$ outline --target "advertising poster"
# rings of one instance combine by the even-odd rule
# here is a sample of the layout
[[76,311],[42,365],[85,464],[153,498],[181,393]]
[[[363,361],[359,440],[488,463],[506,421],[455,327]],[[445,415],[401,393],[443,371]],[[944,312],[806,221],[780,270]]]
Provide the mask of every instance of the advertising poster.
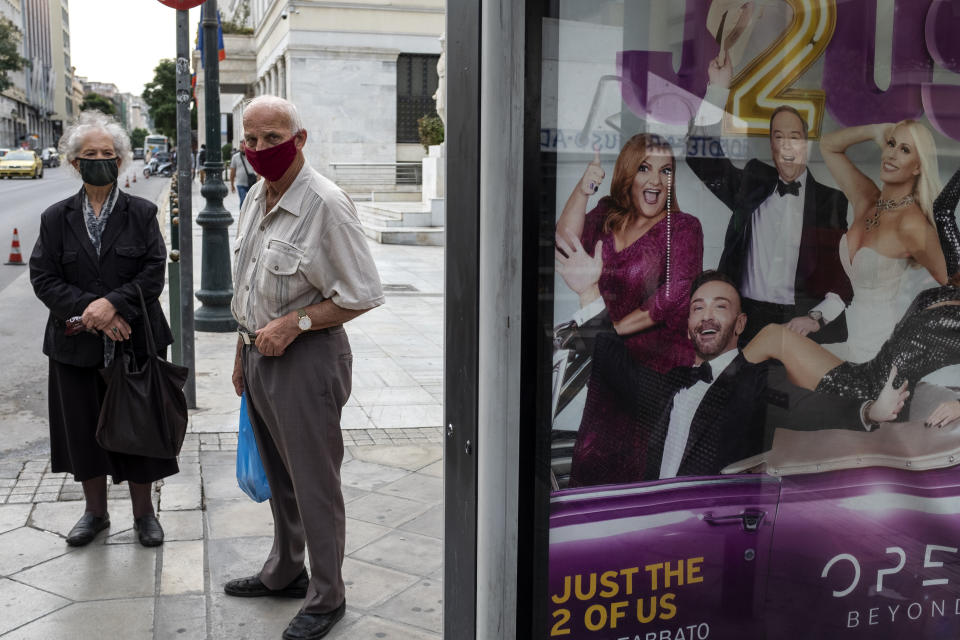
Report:
[[960,239],[957,227],[960,169],[960,2],[945,0],[557,0],[542,25],[541,172],[556,244],[552,301],[551,482],[548,598],[549,638],[624,640],[957,638],[960,634]]

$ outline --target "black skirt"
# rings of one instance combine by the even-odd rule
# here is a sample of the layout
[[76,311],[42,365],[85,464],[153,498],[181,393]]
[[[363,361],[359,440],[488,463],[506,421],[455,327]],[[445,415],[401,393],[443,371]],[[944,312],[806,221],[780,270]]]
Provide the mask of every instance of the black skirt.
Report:
[[147,483],[178,473],[179,469],[176,459],[159,459],[111,452],[104,449],[96,442],[95,435],[101,406],[106,390],[106,383],[98,368],[73,366],[49,359],[49,417],[51,448],[51,466],[54,473],[71,472],[75,480],[82,481],[110,474],[115,484],[124,481]]

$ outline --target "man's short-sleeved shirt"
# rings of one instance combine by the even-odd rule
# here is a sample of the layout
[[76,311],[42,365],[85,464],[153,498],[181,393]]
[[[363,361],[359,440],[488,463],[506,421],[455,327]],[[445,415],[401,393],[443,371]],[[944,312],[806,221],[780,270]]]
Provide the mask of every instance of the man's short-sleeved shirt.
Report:
[[256,174],[245,158],[244,153],[241,151],[234,154],[230,162],[230,168],[236,171],[234,181],[236,186],[250,187],[252,182],[256,182]]
[[357,310],[374,308],[384,302],[380,279],[352,200],[335,184],[304,163],[301,171],[273,209],[265,214],[265,180],[259,181],[252,186],[240,212],[233,267],[234,295],[231,305],[233,315],[240,325],[254,332],[269,322],[294,310],[329,299],[342,308]]

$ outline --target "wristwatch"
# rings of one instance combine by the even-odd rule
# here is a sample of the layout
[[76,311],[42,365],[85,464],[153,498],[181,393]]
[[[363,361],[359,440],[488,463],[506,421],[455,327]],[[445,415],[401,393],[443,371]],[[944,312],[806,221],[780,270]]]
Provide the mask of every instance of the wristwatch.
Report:
[[298,326],[301,331],[307,331],[311,329],[312,325],[312,320],[307,314],[304,308],[302,308],[295,310],[298,316],[298,320],[297,322]]
[[823,320],[823,315],[821,311],[816,309],[811,309],[807,314],[807,316],[816,321],[821,329],[826,325]]

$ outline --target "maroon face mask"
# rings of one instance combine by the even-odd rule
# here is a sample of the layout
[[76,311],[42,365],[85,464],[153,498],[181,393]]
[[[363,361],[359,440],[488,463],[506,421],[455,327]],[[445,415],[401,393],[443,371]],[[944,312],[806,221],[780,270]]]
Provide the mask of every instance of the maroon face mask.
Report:
[[274,182],[280,179],[296,158],[295,136],[282,143],[275,146],[256,151],[244,145],[245,156],[255,171],[269,181]]

